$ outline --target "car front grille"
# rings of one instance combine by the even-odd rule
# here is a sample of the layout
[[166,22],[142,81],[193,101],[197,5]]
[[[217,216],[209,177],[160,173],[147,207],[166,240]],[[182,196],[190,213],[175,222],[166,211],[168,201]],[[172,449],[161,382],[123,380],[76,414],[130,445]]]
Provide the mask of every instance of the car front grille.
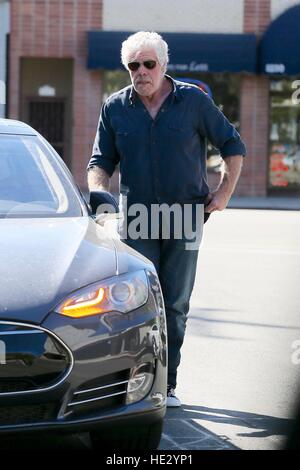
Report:
[[51,332],[35,325],[24,324],[16,322],[0,321],[0,346],[2,345],[0,357],[0,396],[15,394],[36,392],[43,391],[54,388],[64,381],[71,371],[73,364],[73,359],[72,354],[63,342]]
[[71,411],[75,414],[87,413],[100,410],[109,410],[124,404],[126,396],[129,378],[130,368],[116,373],[107,375],[85,383],[73,393],[72,400],[68,403],[67,411]]
[[10,393],[22,391],[27,391],[32,390],[33,385],[32,381],[28,380],[24,381],[24,380],[17,381],[19,380],[14,380],[1,378],[0,381],[0,393]]
[[57,404],[53,403],[43,403],[45,404],[26,405],[4,406],[0,406],[0,426],[17,425],[27,425],[37,423],[42,423],[51,421],[56,418],[57,410]]

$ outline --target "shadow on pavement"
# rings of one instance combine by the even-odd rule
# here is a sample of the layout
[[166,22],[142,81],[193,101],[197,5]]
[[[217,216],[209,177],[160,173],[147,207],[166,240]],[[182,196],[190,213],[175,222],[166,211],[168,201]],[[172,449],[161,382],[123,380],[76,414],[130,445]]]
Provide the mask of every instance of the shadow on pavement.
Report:
[[247,322],[239,321],[214,318],[202,317],[203,313],[210,311],[221,312],[236,312],[236,310],[215,309],[209,308],[192,308],[188,317],[189,319],[194,320],[210,323],[224,324],[231,325],[256,327],[267,328],[283,329],[292,330],[300,330],[300,325],[293,326],[291,325],[274,324],[270,324]]
[[167,418],[172,419],[190,420],[193,419],[202,420],[244,427],[250,432],[248,432],[237,434],[237,436],[244,437],[259,437],[264,438],[278,435],[283,436],[287,436],[294,422],[292,419],[281,418],[239,411],[211,408],[199,406],[184,405],[184,403],[180,409],[168,410],[167,414]]
[[[215,434],[196,422],[195,420],[200,420],[202,417],[202,413],[197,412],[198,407],[194,407],[183,405],[178,409],[168,409],[165,418],[162,438],[160,443],[159,450],[240,450],[230,442],[227,436],[219,436]],[[192,414],[189,410],[193,411]]]

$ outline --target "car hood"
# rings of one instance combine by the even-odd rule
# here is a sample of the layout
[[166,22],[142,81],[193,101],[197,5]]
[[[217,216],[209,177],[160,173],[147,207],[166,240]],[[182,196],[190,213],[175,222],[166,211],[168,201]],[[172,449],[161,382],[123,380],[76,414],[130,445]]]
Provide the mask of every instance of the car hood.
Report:
[[0,219],[0,319],[41,323],[48,313],[71,292],[96,281],[115,275],[117,267],[115,246],[113,241],[105,236],[105,231],[89,217],[78,218]]

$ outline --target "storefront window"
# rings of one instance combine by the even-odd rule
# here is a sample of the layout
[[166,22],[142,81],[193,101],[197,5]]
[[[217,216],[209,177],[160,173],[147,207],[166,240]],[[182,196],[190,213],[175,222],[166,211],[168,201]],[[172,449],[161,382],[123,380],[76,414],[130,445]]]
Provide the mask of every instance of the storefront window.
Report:
[[[240,81],[240,75],[236,74],[216,73],[193,73],[182,75],[170,73],[174,78],[187,77],[198,79],[208,84],[212,92],[213,99],[231,122],[239,129],[240,122],[239,121]],[[115,71],[107,71],[103,72],[103,102],[113,93],[125,87],[131,83],[128,72],[124,70],[119,70]]]
[[[185,74],[184,76],[177,73],[176,75],[172,74],[175,78],[188,78],[197,79],[207,84],[210,88],[214,102],[222,111],[229,120],[237,129],[239,132],[240,122],[239,110],[240,104],[240,83],[241,77],[239,74],[219,73],[193,73]],[[217,150],[210,144],[208,144],[207,167],[208,172],[218,173],[222,170],[223,162]]]
[[105,102],[108,97],[112,94],[127,86],[131,84],[129,73],[125,70],[119,70],[115,71],[103,71],[103,79],[102,83],[103,89],[102,98],[102,102]]
[[[239,130],[240,123],[239,116],[240,92],[240,74],[218,73],[190,73],[183,75],[187,78],[199,79],[205,83],[210,87],[212,93],[212,97],[217,106],[220,108],[225,115],[235,126]],[[182,74],[177,73],[175,77],[173,73],[174,78],[179,77],[177,78],[183,77]]]
[[271,84],[270,103],[271,107],[270,124],[270,154],[269,177],[269,189],[281,189],[295,191],[300,190],[300,107],[299,100],[295,99],[295,89],[292,85],[296,81],[291,79],[289,80],[272,80]]

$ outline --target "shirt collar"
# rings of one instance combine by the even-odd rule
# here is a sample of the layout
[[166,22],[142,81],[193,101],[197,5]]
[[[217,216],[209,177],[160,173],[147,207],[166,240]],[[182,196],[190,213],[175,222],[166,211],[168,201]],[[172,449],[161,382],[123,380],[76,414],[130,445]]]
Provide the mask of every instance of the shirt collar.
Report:
[[[175,99],[179,101],[182,99],[182,94],[180,89],[176,81],[170,76],[166,74],[165,73],[165,78],[171,81],[173,89],[172,92]],[[136,92],[134,89],[133,85],[131,85],[128,105],[130,106],[134,106],[135,104],[136,96]]]
[[178,82],[175,80],[170,76],[166,74],[165,77],[171,81],[173,88],[173,94],[176,100],[177,99],[179,102],[182,98],[182,94],[180,89],[178,85]]

